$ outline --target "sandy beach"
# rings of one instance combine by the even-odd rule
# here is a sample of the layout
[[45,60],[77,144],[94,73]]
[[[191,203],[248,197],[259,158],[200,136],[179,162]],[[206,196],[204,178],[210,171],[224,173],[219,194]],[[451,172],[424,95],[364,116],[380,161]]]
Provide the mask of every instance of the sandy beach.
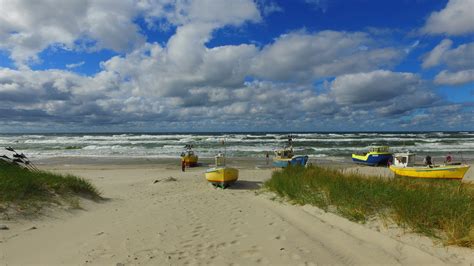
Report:
[[[40,217],[29,219],[0,220],[0,224],[8,225],[9,229],[0,231],[0,265],[38,264],[43,265],[199,265],[294,265],[345,264],[469,264],[474,262],[474,252],[470,249],[455,247],[445,247],[427,238],[375,221],[362,225],[310,206],[294,206],[276,199],[270,194],[258,190],[264,181],[271,177],[271,170],[262,159],[256,163],[241,159],[231,161],[231,165],[237,166],[240,170],[239,182],[226,190],[213,188],[204,178],[204,172],[211,160],[204,161],[202,166],[181,172],[177,160],[135,160],[111,161],[77,160],[63,158],[41,164],[41,168],[60,173],[72,173],[88,179],[102,191],[106,200],[102,202],[80,201],[83,209],[65,210],[50,210]],[[350,171],[389,176],[385,168],[336,166]],[[474,180],[471,168],[465,179]]]

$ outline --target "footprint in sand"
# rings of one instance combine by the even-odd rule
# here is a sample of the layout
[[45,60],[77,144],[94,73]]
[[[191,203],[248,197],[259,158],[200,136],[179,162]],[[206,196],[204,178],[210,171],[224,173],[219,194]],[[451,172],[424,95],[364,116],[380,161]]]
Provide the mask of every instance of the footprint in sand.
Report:
[[222,243],[218,243],[216,246],[217,249],[224,249],[229,245],[225,242],[220,242]]
[[249,249],[251,250],[246,250],[242,252],[241,253],[242,257],[250,260],[258,264],[269,264],[269,260],[267,258],[263,257],[261,253],[258,250],[254,249]]
[[109,252],[110,248],[109,249],[104,247],[97,247],[99,248],[92,249],[88,252],[87,257],[89,258],[88,261],[91,262],[94,260],[99,259],[107,259],[115,257],[115,255]]
[[261,250],[261,247],[254,245],[255,246],[251,246],[251,248],[247,250],[242,251],[241,254],[244,258],[246,258],[259,257],[260,253],[259,250]]
[[306,254],[309,254],[311,252],[307,249],[303,248],[298,248],[299,251]]
[[269,264],[269,260],[263,257],[261,258],[256,258],[255,261],[256,263],[261,264],[267,264],[265,265]]
[[316,266],[316,264],[311,262],[306,262],[298,264],[298,266]]
[[186,244],[182,246],[183,248],[187,249],[192,247],[194,245],[190,244]]
[[164,256],[164,252],[163,252],[158,249],[144,249],[135,252],[130,256],[129,257],[128,263],[135,264],[138,262],[136,261],[145,262],[149,262],[157,258],[163,257]]
[[238,238],[246,238],[248,235],[241,233],[237,233],[235,236]]
[[285,236],[281,236],[279,235],[274,238],[277,240],[286,240],[286,237]]
[[186,251],[181,251],[177,253],[179,257],[184,257],[182,258],[186,257],[189,257],[190,253]]

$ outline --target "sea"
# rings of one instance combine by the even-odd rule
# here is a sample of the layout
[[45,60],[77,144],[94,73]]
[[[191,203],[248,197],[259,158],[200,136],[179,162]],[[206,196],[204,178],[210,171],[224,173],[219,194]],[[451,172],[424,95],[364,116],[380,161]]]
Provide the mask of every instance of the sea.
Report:
[[248,133],[94,133],[83,133],[13,134],[0,134],[0,148],[9,146],[27,155],[31,159],[43,159],[59,157],[94,157],[117,158],[178,158],[187,143],[193,145],[195,152],[202,158],[211,158],[220,152],[225,152],[227,157],[265,157],[266,153],[273,155],[273,151],[286,145],[289,134],[293,139],[293,145],[295,154],[308,155],[312,158],[324,158],[332,160],[350,160],[352,152],[365,152],[370,146],[387,145],[395,152],[410,151],[424,156],[441,157],[451,152],[455,159],[474,159],[474,132],[290,132],[250,132]]

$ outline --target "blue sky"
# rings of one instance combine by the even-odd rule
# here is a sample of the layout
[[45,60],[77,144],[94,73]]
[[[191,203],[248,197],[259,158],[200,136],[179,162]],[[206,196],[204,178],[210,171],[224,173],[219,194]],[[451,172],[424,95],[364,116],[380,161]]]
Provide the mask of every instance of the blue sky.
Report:
[[301,0],[287,1],[265,0],[114,0],[26,1],[0,0],[1,14],[8,14],[0,18],[0,132],[158,131],[339,131],[474,130],[474,0],[391,0],[383,1],[361,0]]

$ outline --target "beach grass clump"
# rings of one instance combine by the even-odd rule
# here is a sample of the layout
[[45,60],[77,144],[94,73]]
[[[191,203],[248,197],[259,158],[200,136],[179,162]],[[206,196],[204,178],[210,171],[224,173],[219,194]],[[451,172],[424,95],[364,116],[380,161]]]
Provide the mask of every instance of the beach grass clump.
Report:
[[52,173],[44,171],[31,171],[16,165],[0,161],[0,203],[9,203],[18,204],[22,206],[38,206],[38,204],[50,202],[58,202],[62,199],[72,203],[71,198],[75,196],[83,197],[95,200],[101,199],[100,193],[97,188],[88,181],[79,177],[71,175],[64,175]]
[[273,173],[272,178],[265,183],[266,188],[297,204],[309,204],[314,205],[327,211],[332,210],[351,220],[359,222],[365,222],[372,217],[381,217],[392,221],[401,226],[426,235],[440,239],[446,244],[452,244],[474,248],[474,186],[450,180],[425,180],[405,178],[386,179],[375,177],[369,177],[356,174],[345,174],[338,170],[314,166],[304,167],[289,167]]

